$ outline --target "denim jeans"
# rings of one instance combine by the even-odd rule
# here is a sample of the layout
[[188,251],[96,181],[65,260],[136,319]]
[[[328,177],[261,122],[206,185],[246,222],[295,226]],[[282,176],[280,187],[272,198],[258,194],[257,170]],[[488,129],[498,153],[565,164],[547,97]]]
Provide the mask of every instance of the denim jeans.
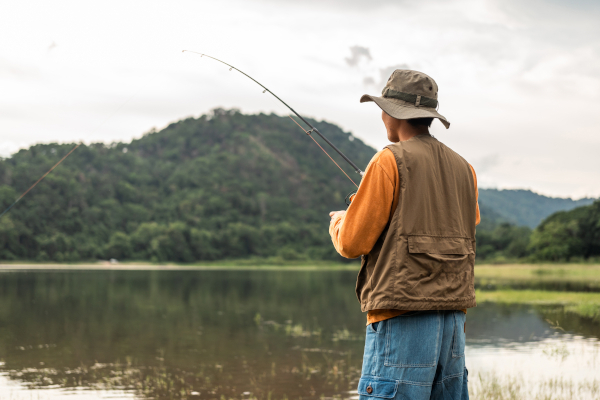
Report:
[[361,378],[357,389],[361,400],[379,400],[384,399],[407,400],[427,400],[431,399],[456,400],[468,400],[467,373],[465,366],[465,314],[461,311],[414,311],[367,326],[367,330]]

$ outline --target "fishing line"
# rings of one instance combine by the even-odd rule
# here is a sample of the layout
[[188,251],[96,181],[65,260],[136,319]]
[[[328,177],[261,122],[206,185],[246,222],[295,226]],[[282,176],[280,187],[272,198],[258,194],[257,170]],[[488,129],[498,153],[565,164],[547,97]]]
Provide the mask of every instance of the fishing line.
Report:
[[[291,115],[287,114],[286,116],[287,116],[299,127],[304,131],[304,133],[308,135],[315,143],[329,158],[354,185],[358,188],[358,186],[347,173],[343,169],[331,156],[318,142],[310,133],[310,131],[308,131],[297,122]],[[269,97],[275,102],[277,100],[272,97]],[[265,92],[264,90],[263,93]]]
[[304,131],[331,160],[344,174],[357,188],[359,187],[351,178],[338,164],[323,148],[316,140],[313,136],[301,126],[294,118],[289,115],[288,116],[289,118]]
[[[189,50],[183,50],[183,52],[188,52],[198,54],[202,57],[207,57],[226,65],[230,67],[230,71],[234,69],[249,78],[263,88],[263,93],[268,92],[279,101],[283,104],[307,125],[310,129],[306,130],[290,115],[287,116],[302,129],[332,161],[357,188],[359,187],[329,154],[318,142],[311,134],[315,132],[348,163],[354,168],[355,172],[362,176],[365,173],[359,168],[332,143],[311,124],[286,103],[265,86],[247,74],[235,67],[209,55]],[[0,214],[0,219],[21,200],[26,195],[49,174],[79,147],[82,143],[80,142],[44,174],[30,187],[24,192],[9,206]],[[139,91],[131,96],[124,102],[110,115],[95,128],[93,132],[97,131],[105,123],[122,109]]]
[[15,205],[31,190],[40,182],[51,172],[75,150],[82,144],[80,143],[79,143],[60,160],[49,170],[41,177],[28,189],[20,196],[6,209],[0,214],[0,218],[6,213]]
[[[83,143],[81,142],[72,149],[60,160],[43,175],[8,207],[0,214],[0,219],[14,206],[30,191],[48,175],[72,153]],[[104,125],[107,121],[115,115],[134,97],[138,94],[141,88],[131,96],[124,101],[113,113],[108,116],[97,126],[91,131],[91,134],[95,133],[98,129]]]
[[[291,115],[287,114],[288,117],[313,140],[316,144],[330,159],[354,185],[358,188],[358,186],[352,179],[343,169],[330,155],[318,142],[310,133],[310,131],[308,131],[297,122]],[[274,102],[276,102],[276,98],[270,97]],[[263,93],[265,92],[264,90]]]
[[202,57],[205,56],[221,63],[229,67],[229,70],[235,70],[246,76],[264,89],[263,93],[268,92],[275,98],[283,104],[310,128],[309,130],[304,129],[295,119],[289,116],[321,149],[352,182],[354,185],[358,186],[323,148],[315,139],[312,135],[313,132],[316,133],[348,163],[352,166],[356,173],[364,176],[364,172],[334,145],[315,127],[311,124],[280,98],[262,84],[244,72],[233,66],[223,61],[203,53],[189,50],[184,50],[181,52],[188,52],[198,54]]

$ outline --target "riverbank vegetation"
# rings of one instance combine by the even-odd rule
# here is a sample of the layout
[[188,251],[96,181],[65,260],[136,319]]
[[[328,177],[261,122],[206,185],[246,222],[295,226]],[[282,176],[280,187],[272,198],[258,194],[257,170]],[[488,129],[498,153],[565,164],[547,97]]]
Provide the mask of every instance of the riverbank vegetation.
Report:
[[477,264],[475,268],[475,274],[477,278],[486,282],[507,281],[513,281],[526,282],[539,281],[584,282],[588,284],[600,284],[600,263],[580,264],[573,263],[569,264],[563,263],[540,263],[538,264],[508,264],[499,266],[482,264]]
[[518,304],[525,304],[547,308],[558,307],[564,312],[571,313],[600,322],[600,265],[582,264],[531,264],[529,265],[515,265],[499,266],[483,265],[477,266],[475,270],[476,282],[476,297],[478,303],[490,302],[509,305]]
[[588,260],[595,262],[600,260],[600,200],[590,205],[578,207],[572,210],[556,212],[545,219],[533,230],[526,226],[519,226],[505,222],[501,222],[491,211],[492,221],[487,221],[477,232],[477,254],[478,260],[490,263],[503,263],[519,260],[523,262],[558,262],[565,261],[580,262]]
[[506,304],[522,304],[552,306],[561,306],[567,312],[572,312],[584,317],[596,319],[600,319],[600,293],[596,292],[574,292],[556,291],[534,290],[518,290],[507,289],[490,291],[476,290],[476,297],[478,302],[490,302]]
[[479,373],[469,377],[469,390],[470,398],[474,400],[562,400],[585,399],[597,399],[600,392],[600,380],[596,379],[589,380],[575,380],[563,377],[557,378],[543,379],[533,384],[522,376],[507,375],[502,375],[494,373]]

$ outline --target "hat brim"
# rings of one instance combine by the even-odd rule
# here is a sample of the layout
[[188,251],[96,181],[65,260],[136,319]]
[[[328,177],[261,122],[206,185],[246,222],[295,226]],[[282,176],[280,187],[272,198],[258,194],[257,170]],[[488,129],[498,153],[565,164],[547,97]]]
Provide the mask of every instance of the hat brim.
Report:
[[447,129],[450,127],[450,122],[433,108],[420,106],[418,107],[408,102],[397,99],[393,99],[368,95],[364,94],[359,101],[362,103],[371,101],[376,103],[383,111],[394,118],[399,119],[431,118],[438,118]]

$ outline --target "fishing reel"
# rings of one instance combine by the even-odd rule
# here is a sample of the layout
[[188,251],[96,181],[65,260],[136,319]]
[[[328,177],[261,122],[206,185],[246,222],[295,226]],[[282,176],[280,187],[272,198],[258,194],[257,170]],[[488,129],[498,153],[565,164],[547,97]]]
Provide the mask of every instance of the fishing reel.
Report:
[[351,206],[350,205],[352,201],[352,199],[356,194],[357,192],[355,191],[351,191],[345,198],[345,202],[347,206]]

